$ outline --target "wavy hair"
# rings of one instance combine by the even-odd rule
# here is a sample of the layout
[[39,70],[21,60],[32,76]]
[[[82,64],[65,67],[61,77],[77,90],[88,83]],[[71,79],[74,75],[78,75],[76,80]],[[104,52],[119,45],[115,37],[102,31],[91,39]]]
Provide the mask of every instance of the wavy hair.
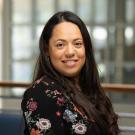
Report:
[[[75,14],[69,11],[60,11],[62,12],[58,12],[51,17],[46,24],[44,28],[40,37],[39,44],[40,52],[39,56],[35,70],[35,75],[34,80],[36,80],[45,75],[57,81],[59,85],[63,86],[63,93],[69,93],[72,98],[77,105],[87,114],[88,118],[95,122],[97,130],[98,134],[107,135],[117,135],[119,134],[119,130],[117,120],[118,122],[118,117],[115,113],[113,109],[112,105],[109,99],[105,94],[101,86],[98,72],[97,67],[94,56],[94,53],[90,36],[86,27],[86,26],[80,18]],[[55,70],[51,64],[47,53],[48,51],[49,41],[52,35],[52,32],[55,26],[60,23],[65,21],[66,22],[71,22],[77,25],[81,32],[83,39],[85,47],[86,57],[86,61],[80,73],[79,81],[79,85],[81,89],[81,91],[79,91],[77,87],[73,85],[73,80],[70,78],[65,77],[60,74]]]

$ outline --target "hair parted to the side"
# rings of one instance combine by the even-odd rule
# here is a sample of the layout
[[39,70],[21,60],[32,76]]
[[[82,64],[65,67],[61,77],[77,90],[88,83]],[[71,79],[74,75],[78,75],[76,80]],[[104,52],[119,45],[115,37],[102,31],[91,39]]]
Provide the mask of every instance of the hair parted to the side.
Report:
[[[94,56],[93,48],[92,46],[91,39],[85,24],[83,22],[78,16],[73,13],[69,11],[60,11],[62,12],[58,12],[51,17],[46,24],[42,32],[39,43],[40,52],[35,71],[35,75],[34,80],[36,80],[40,78],[45,75],[57,81],[64,89],[63,93],[70,92],[68,93],[72,92],[71,96],[78,106],[80,106],[85,112],[88,115],[89,119],[93,119],[97,125],[97,130],[100,134],[105,135],[117,135],[119,134],[119,130],[117,122],[118,118],[114,111],[111,103],[109,99],[105,94],[101,87],[97,68]],[[81,71],[79,80],[79,84],[81,88],[82,91],[78,91],[76,87],[74,86],[72,81],[70,79],[63,76],[56,71],[53,67],[48,57],[48,51],[49,41],[52,35],[52,32],[55,26],[63,21],[75,23],[79,28],[81,32],[83,39],[85,47],[86,57],[86,61],[84,66]]]

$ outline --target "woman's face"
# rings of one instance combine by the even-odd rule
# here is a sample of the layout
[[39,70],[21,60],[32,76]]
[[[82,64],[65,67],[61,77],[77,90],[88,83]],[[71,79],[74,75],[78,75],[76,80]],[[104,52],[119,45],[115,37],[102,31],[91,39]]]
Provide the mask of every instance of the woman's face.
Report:
[[81,34],[80,30],[76,24],[69,22],[62,22],[55,26],[52,32],[52,35],[49,41],[49,54],[50,60],[52,64],[56,71],[63,75],[67,77],[78,77],[79,74],[81,70],[84,65],[86,57],[85,52],[85,47],[83,42],[83,38]]

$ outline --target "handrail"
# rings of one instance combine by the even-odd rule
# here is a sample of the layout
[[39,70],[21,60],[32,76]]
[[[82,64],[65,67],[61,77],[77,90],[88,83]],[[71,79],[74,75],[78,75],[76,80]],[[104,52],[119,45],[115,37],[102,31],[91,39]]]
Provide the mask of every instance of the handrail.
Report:
[[135,85],[133,84],[118,84],[114,83],[116,84],[110,84],[104,83],[102,84],[101,84],[104,90],[107,91],[120,92],[130,92],[135,93]]
[[[115,92],[130,92],[135,93],[135,85],[131,84],[111,84],[103,83],[101,84],[103,88],[107,93],[108,91]],[[21,82],[5,81],[0,81],[0,87],[11,87],[9,88],[18,87],[26,88],[28,87],[32,84],[31,83]],[[122,119],[122,117],[131,118],[135,118],[135,113],[119,112],[116,113],[119,115]],[[126,131],[127,133],[127,131],[131,132],[135,132],[135,126],[120,126],[122,125],[119,126],[121,131]],[[9,98],[8,96],[7,98]]]
[[[115,84],[117,83],[113,84],[101,83],[103,84],[101,84],[104,90],[106,91],[121,92],[131,92],[135,93],[135,85],[133,84]],[[0,81],[0,87],[19,87],[26,88],[30,86],[31,84],[32,83],[20,82],[6,81]]]
[[0,87],[24,87],[25,88],[30,86],[32,84],[30,83],[23,82],[19,82],[7,81],[0,81]]

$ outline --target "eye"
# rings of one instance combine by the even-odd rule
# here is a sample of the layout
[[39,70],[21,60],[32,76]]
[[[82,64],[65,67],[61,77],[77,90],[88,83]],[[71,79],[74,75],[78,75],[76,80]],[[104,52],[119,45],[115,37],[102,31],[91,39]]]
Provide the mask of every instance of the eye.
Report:
[[57,42],[56,47],[60,49],[64,47],[64,43],[58,43]]
[[77,42],[75,42],[75,47],[80,48],[83,44],[83,42],[79,41]]

